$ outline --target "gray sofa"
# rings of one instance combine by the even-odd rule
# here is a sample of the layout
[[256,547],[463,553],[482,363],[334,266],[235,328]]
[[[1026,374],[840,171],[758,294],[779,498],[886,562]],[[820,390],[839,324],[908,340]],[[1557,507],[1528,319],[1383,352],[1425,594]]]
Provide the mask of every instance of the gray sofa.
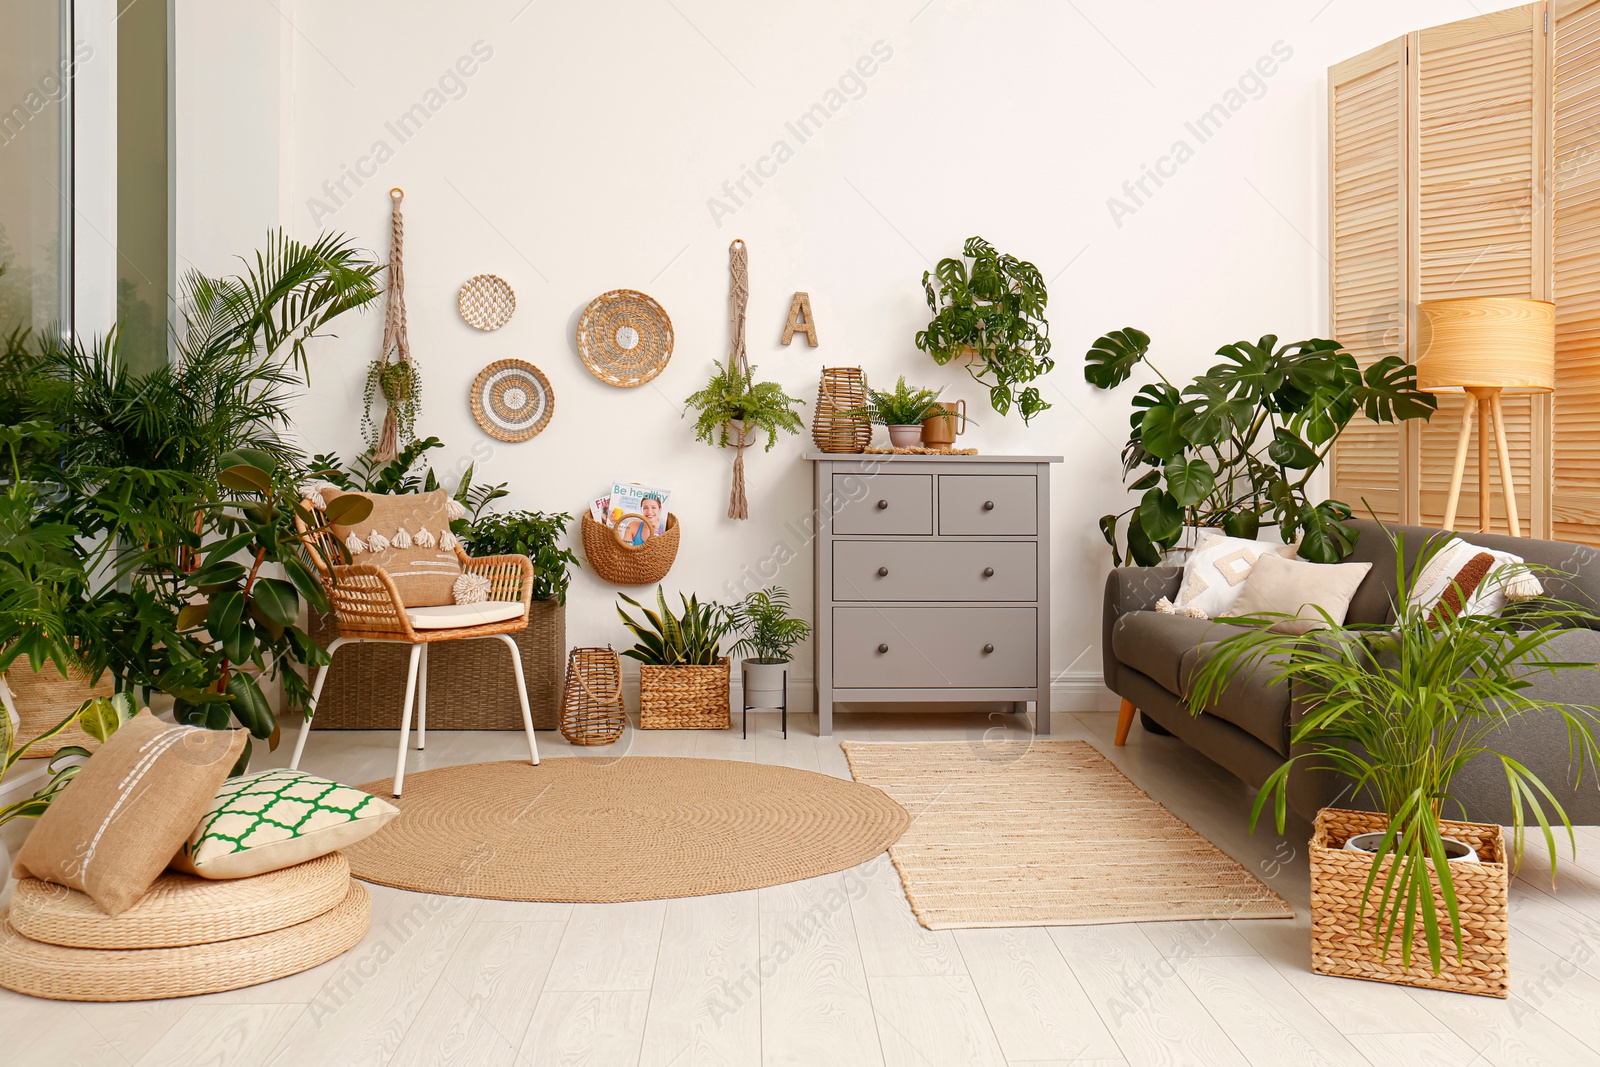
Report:
[[[1237,681],[1214,708],[1195,716],[1180,700],[1192,671],[1211,646],[1240,628],[1154,611],[1158,599],[1178,595],[1182,567],[1115,568],[1106,585],[1102,641],[1105,684],[1140,712],[1147,728],[1170,733],[1256,788],[1290,755],[1289,732],[1304,710],[1285,685],[1272,685],[1267,670]],[[1567,736],[1560,716],[1521,716],[1494,745],[1534,771],[1557,796],[1574,824],[1600,824],[1600,778],[1591,767],[1579,778],[1569,759]],[[1570,574],[1570,580],[1545,581],[1549,594],[1600,610],[1600,551],[1576,544],[1473,533],[1461,535],[1474,544],[1507,551]],[[1374,564],[1349,606],[1349,622],[1383,622],[1391,618],[1396,572],[1393,547],[1376,521],[1355,521],[1361,535],[1350,559]],[[1458,774],[1453,788],[1473,821],[1509,823],[1512,814],[1505,778],[1498,761],[1479,758]],[[1325,772],[1297,772],[1290,777],[1290,807],[1309,821],[1322,806],[1365,806],[1349,797],[1349,781]],[[1573,704],[1600,705],[1600,672],[1567,671],[1535,681],[1540,696]],[[1600,629],[1577,629],[1561,634],[1547,649],[1551,658],[1563,661],[1600,662]],[[1412,557],[1437,530],[1402,525],[1407,555]]]

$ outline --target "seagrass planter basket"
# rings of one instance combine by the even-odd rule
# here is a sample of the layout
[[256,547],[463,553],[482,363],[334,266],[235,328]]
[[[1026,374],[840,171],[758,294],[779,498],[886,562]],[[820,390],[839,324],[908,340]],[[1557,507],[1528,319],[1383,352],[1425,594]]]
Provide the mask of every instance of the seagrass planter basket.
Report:
[[640,729],[728,729],[731,722],[730,699],[730,660],[722,656],[715,665],[678,666],[640,665]]
[[604,581],[618,585],[648,585],[661,582],[675,561],[680,541],[680,528],[677,516],[670,513],[666,532],[649,538],[639,546],[621,544],[617,539],[613,529],[595,520],[585,511],[581,523],[581,533],[586,555],[592,570]]
[[[53,663],[46,663],[40,671],[34,672],[25,657],[20,657],[5,674],[19,722],[16,731],[16,744],[21,744],[41,735],[75,712],[89,699],[112,696],[113,686],[110,674],[103,674],[97,684],[91,686],[83,673],[74,669],[64,677]],[[100,745],[75,722],[62,733],[29,749],[25,758],[35,759],[55,756],[61,748],[75,745],[94,750]]]
[[1370,854],[1344,850],[1345,841],[1357,834],[1384,830],[1388,821],[1386,815],[1329,808],[1318,812],[1310,848],[1312,936],[1312,969],[1314,973],[1501,998],[1508,996],[1509,976],[1508,874],[1506,844],[1501,826],[1440,820],[1441,832],[1473,846],[1481,862],[1453,862],[1450,870],[1459,906],[1462,957],[1458,960],[1437,878],[1430,869],[1441,926],[1442,968],[1433,974],[1420,915],[1416,919],[1411,967],[1403,967],[1399,929],[1386,957],[1380,955],[1380,938],[1374,919],[1383,882],[1394,860],[1386,857],[1362,918],[1361,908],[1371,864]]

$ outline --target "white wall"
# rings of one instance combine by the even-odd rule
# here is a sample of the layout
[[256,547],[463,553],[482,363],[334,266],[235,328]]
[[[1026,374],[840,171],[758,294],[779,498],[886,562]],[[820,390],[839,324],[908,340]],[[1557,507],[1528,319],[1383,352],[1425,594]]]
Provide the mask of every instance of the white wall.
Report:
[[[180,200],[180,254],[203,265],[250,248],[275,150],[285,224],[302,236],[339,228],[386,257],[389,187],[406,189],[406,263],[412,348],[427,386],[422,431],[448,443],[441,468],[478,458],[480,476],[511,483],[511,506],[576,511],[615,475],[672,484],[685,538],[667,587],[714,596],[764,558],[811,505],[806,435],[748,459],[751,521],[725,519],[731,456],[694,442],[678,410],[727,347],[727,243],[740,236],[750,245],[750,359],[810,407],[820,366],[859,365],[881,386],[900,374],[967,399],[980,423],[962,443],[990,452],[1064,454],[1054,476],[1054,670],[1063,673],[1058,708],[1098,696],[1100,594],[1109,559],[1094,520],[1127,505],[1118,459],[1134,384],[1105,396],[1082,382],[1081,354],[1102,331],[1130,324],[1145,328],[1169,377],[1197,373],[1221,343],[1271,332],[1290,340],[1326,331],[1326,66],[1409,30],[1477,14],[1469,0],[1177,3],[916,0],[755,4],[694,0],[572,4],[519,0],[442,5],[412,1],[214,5],[178,0],[192,55],[180,57],[180,116],[186,170],[211,182],[259,167],[236,195],[227,181]],[[980,387],[917,352],[911,337],[926,320],[920,273],[975,233],[1038,265],[1051,282],[1050,316],[1058,368],[1043,384],[1052,408],[1029,427],[988,410]],[[679,338],[671,366],[650,386],[619,392],[592,378],[575,355],[574,320],[592,296],[619,286],[648,291],[670,312]],[[381,337],[381,313],[371,313],[321,345],[297,425],[308,450],[356,454],[363,375]],[[466,391],[481,366],[511,356],[543,368],[558,396],[552,426],[526,445],[493,444],[471,421]],[[518,311],[508,327],[486,336],[464,325],[454,307],[458,285],[480,271],[501,274],[517,289]],[[611,589],[583,572],[573,586],[567,630],[572,643],[622,642]],[[707,204],[782,139],[793,155],[720,220]],[[810,291],[822,346],[777,345],[790,295]],[[1182,140],[1193,155],[1135,202],[1124,189]],[[1240,86],[1242,106],[1204,144],[1185,126]],[[826,125],[803,144],[785,126],[842,87]],[[800,553],[775,578],[810,605],[810,551]],[[387,126],[417,103],[435,106],[422,130],[404,142]],[[269,80],[268,42],[281,49],[282,81]],[[284,140],[271,145],[270,107],[279,106]],[[876,53],[870,78],[839,80]],[[1114,219],[1109,197],[1136,209]]]

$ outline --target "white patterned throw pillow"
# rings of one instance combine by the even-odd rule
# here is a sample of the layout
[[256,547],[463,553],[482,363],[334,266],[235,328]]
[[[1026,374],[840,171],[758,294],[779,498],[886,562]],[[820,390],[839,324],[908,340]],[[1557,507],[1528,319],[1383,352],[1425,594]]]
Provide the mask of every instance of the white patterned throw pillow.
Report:
[[210,808],[171,863],[172,868],[210,879],[232,879],[257,875],[307,862],[370,836],[400,812],[394,805],[357,789],[297,770],[277,769],[248,774],[224,781]]
[[1206,619],[1228,614],[1237,599],[1257,560],[1264,553],[1271,553],[1287,559],[1295,559],[1298,546],[1262,542],[1207,532],[1185,563],[1182,583],[1176,601],[1163,597],[1157,604],[1157,611]]

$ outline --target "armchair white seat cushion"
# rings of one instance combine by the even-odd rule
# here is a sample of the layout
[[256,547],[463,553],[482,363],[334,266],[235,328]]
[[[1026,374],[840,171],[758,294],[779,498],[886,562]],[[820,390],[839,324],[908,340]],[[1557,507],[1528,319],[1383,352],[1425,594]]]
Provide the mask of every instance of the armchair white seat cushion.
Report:
[[450,604],[405,608],[412,629],[445,629],[492,624],[521,617],[526,614],[526,608],[521,602],[488,601],[468,604]]

